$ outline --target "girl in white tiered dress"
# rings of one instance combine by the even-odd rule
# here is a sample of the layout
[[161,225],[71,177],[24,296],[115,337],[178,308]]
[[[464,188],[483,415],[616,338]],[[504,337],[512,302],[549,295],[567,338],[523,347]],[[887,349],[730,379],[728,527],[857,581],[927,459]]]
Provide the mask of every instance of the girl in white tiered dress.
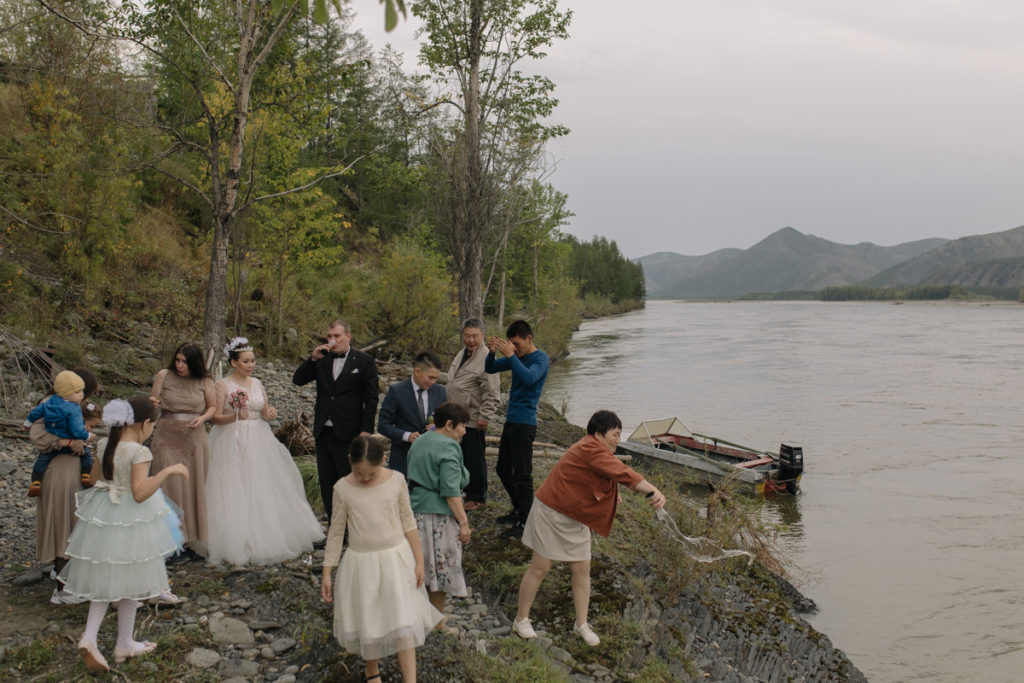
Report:
[[103,411],[104,422],[111,426],[109,440],[98,445],[92,476],[97,485],[77,494],[77,522],[69,539],[66,552],[69,559],[59,577],[68,593],[91,602],[86,628],[77,647],[89,670],[95,672],[110,670],[97,645],[97,635],[109,603],[117,602],[118,632],[114,653],[116,663],[152,650],[156,643],[134,641],[133,635],[136,612],[142,600],[159,596],[170,591],[164,558],[180,549],[180,529],[177,540],[171,533],[179,521],[159,490],[160,485],[171,475],[188,476],[187,468],[181,464],[165,468],[150,477],[148,468],[153,455],[142,443],[152,434],[156,410],[147,397],[137,396],[128,401],[117,399],[110,402]]
[[212,563],[251,564],[270,564],[292,559],[312,549],[313,543],[324,538],[323,529],[309,505],[301,476],[287,448],[277,440],[266,420],[276,418],[277,410],[269,404],[261,382],[252,376],[255,365],[254,354],[245,338],[235,338],[225,349],[234,372],[216,384],[217,402],[221,412],[213,418],[214,425],[209,434],[210,461],[206,483],[209,559]]
[[[379,658],[396,653],[404,680],[408,683],[416,681],[415,648],[423,644],[428,633],[444,618],[430,603],[424,585],[424,563],[416,523],[410,505],[406,481],[402,474],[383,466],[384,448],[371,438],[360,436],[353,441],[349,456],[353,472],[337,482],[333,490],[333,515],[326,545],[320,595],[329,603],[335,600],[334,633],[344,648],[366,659],[365,680],[379,679]],[[332,590],[332,577],[341,555],[346,525],[349,544],[338,572],[336,587]]]

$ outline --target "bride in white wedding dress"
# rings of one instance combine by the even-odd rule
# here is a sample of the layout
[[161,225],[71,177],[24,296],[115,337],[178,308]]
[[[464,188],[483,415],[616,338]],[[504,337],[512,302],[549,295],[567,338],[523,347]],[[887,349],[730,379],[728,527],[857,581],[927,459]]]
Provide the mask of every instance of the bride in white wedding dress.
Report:
[[246,339],[238,337],[225,348],[234,371],[216,384],[219,413],[213,419],[214,425],[209,434],[210,462],[206,488],[209,534],[209,561],[215,564],[223,562],[234,564],[270,564],[294,558],[312,550],[313,543],[324,538],[323,530],[307,501],[301,476],[285,446],[277,440],[266,420],[276,418],[277,410],[269,404],[261,382],[251,375],[256,367],[254,354]]

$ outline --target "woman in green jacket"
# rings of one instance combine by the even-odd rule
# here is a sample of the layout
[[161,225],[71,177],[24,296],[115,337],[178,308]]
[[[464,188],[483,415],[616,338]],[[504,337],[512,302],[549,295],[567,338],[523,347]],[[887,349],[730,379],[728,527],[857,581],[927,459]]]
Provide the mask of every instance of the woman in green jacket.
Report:
[[436,408],[434,415],[435,429],[424,433],[414,441],[408,455],[408,476],[411,506],[415,516],[423,550],[425,569],[425,581],[430,601],[442,613],[447,596],[464,597],[468,595],[462,568],[462,545],[468,542],[471,534],[467,513],[463,507],[462,492],[469,480],[469,473],[463,464],[462,452],[459,443],[465,433],[470,414],[464,405],[454,402],[445,402]]

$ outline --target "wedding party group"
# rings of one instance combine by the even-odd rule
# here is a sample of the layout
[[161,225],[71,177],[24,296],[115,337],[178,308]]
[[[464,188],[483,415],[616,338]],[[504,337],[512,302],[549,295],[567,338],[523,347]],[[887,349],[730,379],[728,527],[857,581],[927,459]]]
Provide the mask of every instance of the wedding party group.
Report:
[[[301,474],[268,422],[278,415],[256,373],[256,352],[245,337],[235,337],[223,349],[231,372],[215,383],[197,343],[182,343],[152,382],[151,394],[111,400],[101,408],[93,397],[99,385],[89,370],[62,371],[53,379],[53,392],[29,413],[25,423],[39,455],[33,466],[28,496],[37,497],[37,556],[41,563],[54,563],[54,603],[91,603],[78,650],[89,672],[110,670],[97,642],[101,624],[111,602],[117,609],[116,664],[156,649],[155,643],[135,640],[135,617],[141,604],[174,605],[182,600],[171,591],[166,565],[194,561],[241,566],[276,564],[324,547],[321,597],[334,605],[333,631],[341,646],[365,659],[365,680],[380,680],[379,659],[396,654],[404,681],[416,680],[415,648],[444,623],[446,598],[468,595],[461,559],[472,534],[469,513],[487,506],[486,434],[501,405],[500,374],[508,372],[511,380],[495,469],[511,503],[501,536],[520,539],[533,553],[521,583],[513,631],[522,638],[536,638],[528,612],[553,560],[570,563],[576,632],[591,647],[601,642],[588,623],[591,531],[608,536],[615,513],[618,484],[648,496],[656,508],[665,505],[660,491],[613,455],[623,427],[615,413],[598,410],[587,425],[587,436],[569,448],[535,492],[532,463],[538,404],[551,362],[534,343],[532,326],[520,319],[509,325],[504,338],[487,337],[484,321],[467,318],[460,328],[461,345],[442,384],[442,361],[431,351],[415,355],[411,377],[391,385],[380,402],[377,360],[352,346],[349,324],[338,318],[327,325],[326,336],[293,372],[294,385],[316,384],[312,430],[327,533],[309,504]],[[102,421],[110,435],[97,439],[94,430]]]

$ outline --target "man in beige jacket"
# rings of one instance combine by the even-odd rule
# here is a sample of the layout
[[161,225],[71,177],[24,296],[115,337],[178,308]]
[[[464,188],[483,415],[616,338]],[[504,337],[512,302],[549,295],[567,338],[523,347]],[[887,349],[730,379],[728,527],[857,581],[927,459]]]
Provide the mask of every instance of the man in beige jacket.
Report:
[[500,375],[485,373],[485,361],[488,351],[483,345],[485,329],[482,320],[470,318],[463,322],[461,335],[464,346],[455,356],[448,373],[447,400],[461,403],[469,409],[470,420],[461,443],[464,463],[470,474],[470,480],[465,492],[465,510],[474,510],[486,504],[487,474],[485,455],[485,438],[488,424],[495,414],[500,403]]

